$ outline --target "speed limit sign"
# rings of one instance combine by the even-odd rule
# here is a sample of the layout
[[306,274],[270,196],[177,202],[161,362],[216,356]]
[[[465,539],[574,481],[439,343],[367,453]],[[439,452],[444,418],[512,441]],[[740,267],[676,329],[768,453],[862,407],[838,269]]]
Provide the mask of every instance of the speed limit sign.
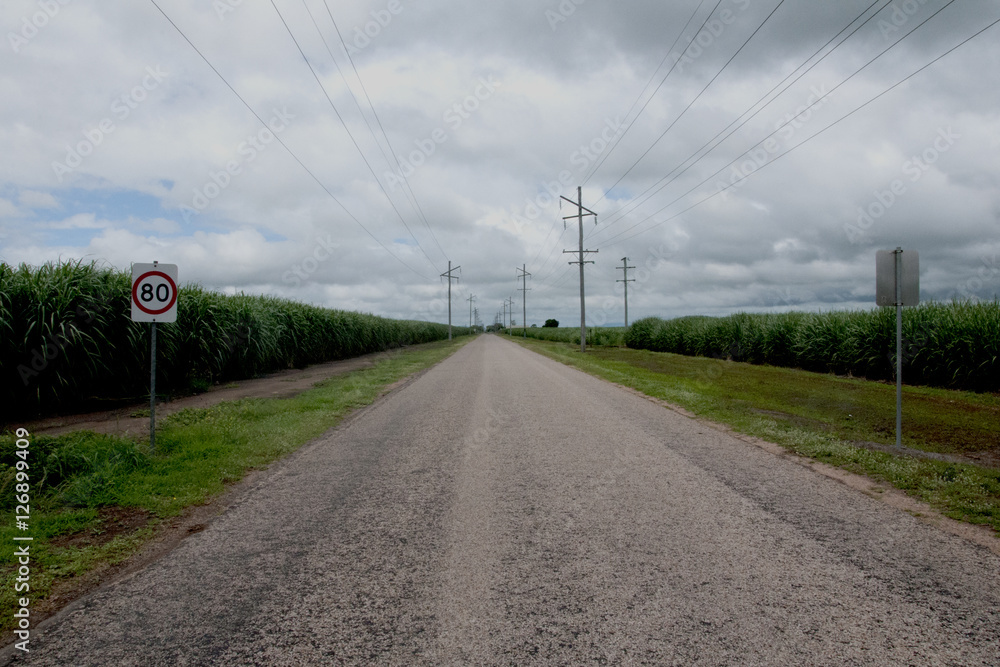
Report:
[[177,315],[177,303],[178,293],[177,280],[178,270],[176,264],[133,264],[132,271],[131,310],[132,320],[138,322],[175,322]]

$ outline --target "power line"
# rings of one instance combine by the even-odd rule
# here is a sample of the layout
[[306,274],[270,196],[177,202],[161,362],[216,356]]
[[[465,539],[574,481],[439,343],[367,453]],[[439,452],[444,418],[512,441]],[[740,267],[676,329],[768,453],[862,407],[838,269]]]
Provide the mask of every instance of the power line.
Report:
[[[645,229],[621,240],[626,240],[642,234],[670,220],[680,216],[759,172],[838,124],[879,99],[962,46],[999,23],[1000,19],[996,19],[980,30],[899,81],[890,87],[801,142],[773,159],[756,170],[747,174],[725,186],[681,211],[663,220],[659,221]],[[663,208],[647,217],[635,225],[610,238],[605,240],[606,244],[618,238],[700,187],[740,159],[738,158],[710,176]],[[768,138],[764,138],[758,145]]]
[[[385,251],[403,266],[425,280],[430,280],[427,276],[419,272],[394,253],[384,244],[355,216],[348,209],[316,175],[287,145],[278,134],[271,132],[275,139],[286,151],[341,208],[356,223]],[[268,127],[265,121],[239,93],[191,40],[154,0],[150,1],[179,34],[251,113],[264,127]]]
[[[551,276],[560,271],[566,272],[568,266],[554,263],[541,279],[543,283],[548,280]],[[558,248],[558,244],[554,244],[546,258],[537,270],[542,271],[547,267],[550,260],[555,256],[555,252]],[[558,236],[557,241],[561,238],[567,227],[565,219],[563,219],[564,231]],[[559,201],[559,210],[562,211],[562,203],[565,198],[561,197]],[[558,219],[553,222],[554,226],[558,224]]]
[[331,60],[335,66],[351,97],[354,102],[359,114],[366,125],[376,145],[389,167],[392,168],[392,161],[379,140],[368,118],[363,111],[356,95],[348,82],[338,61],[334,55],[333,51],[318,24],[306,0],[301,0],[303,6],[307,13]]
[[[725,70],[764,26],[784,3],[786,0],[779,0],[779,2],[729,59],[658,137],[614,184],[604,192],[598,200],[598,204],[612,191],[665,136],[690,109],[704,93]],[[720,0],[706,17],[696,34],[700,34],[722,2]],[[663,84],[683,57],[690,45],[689,44],[664,78],[660,85]],[[555,248],[553,248],[543,265],[547,264],[554,252]],[[603,156],[607,157],[608,151]],[[591,174],[596,173],[596,168]],[[551,271],[546,277],[551,276]]]
[[[554,220],[553,224],[545,238],[539,246],[538,251],[532,261],[533,265],[537,264],[537,260],[546,246],[548,240],[552,233],[556,228],[559,220]],[[541,266],[543,269],[551,257],[554,249],[559,244],[554,244],[553,249]],[[558,236],[556,240],[558,241]]]
[[[617,134],[598,162],[589,170],[582,184],[586,184],[624,137],[674,70],[690,46],[690,42],[682,52],[680,57],[674,62],[633,119],[627,123],[625,130]],[[644,87],[625,115],[626,120],[641,99],[655,78],[656,74],[670,56],[682,36],[706,0],[701,0],[694,10]],[[556,227],[559,220],[555,220],[533,260],[534,264],[546,246],[547,241]],[[719,0],[695,33],[696,37],[703,30],[720,4]],[[554,255],[558,246],[557,242],[552,245],[548,255],[540,266],[540,270],[545,268]],[[545,278],[558,270],[559,266],[555,265]]]
[[[328,2],[324,0],[324,5],[355,75],[391,155],[396,156],[396,163],[400,169],[400,173],[405,190],[409,192],[410,197],[420,217],[442,255],[448,260],[448,257],[432,229],[408,181],[402,162],[396,153],[374,106],[344,38],[334,18]],[[391,168],[393,160],[386,159]]]
[[[649,96],[636,115],[627,125],[623,131],[614,138],[612,143],[605,151],[601,158],[588,172],[583,180],[582,185],[586,185],[631,128],[634,123],[645,110],[650,102],[672,73],[683,57],[683,53],[690,47],[690,42],[679,58],[675,61],[661,81]],[[698,11],[704,4],[706,0],[701,0],[692,13],[644,87],[625,115],[626,120],[652,83],[656,75],[673,52],[678,42],[693,20]],[[714,7],[706,20],[696,33],[696,38],[714,13]]]
[[[682,175],[757,115],[789,88],[831,54],[847,40],[874,18],[883,7],[878,10],[846,36],[835,46],[771,98],[772,94],[855,23],[872,9],[877,4],[883,0],[875,0],[872,4],[852,20],[811,55],[800,65],[793,70],[752,105],[701,147],[672,169],[668,174],[639,194],[637,198],[623,205],[608,215],[610,219],[605,221],[609,224],[594,233],[606,231],[626,213],[625,209],[635,209]],[[770,96],[771,100],[763,105],[719,141],[714,141]],[[673,178],[668,178],[699,153],[703,154]],[[595,234],[589,232],[585,238],[589,238]],[[562,275],[558,282],[562,282],[566,275]],[[654,192],[643,198],[648,193],[655,188]],[[546,276],[545,280],[552,275],[553,271]],[[884,0],[887,5],[893,0]]]
[[[723,0],[718,0],[716,4],[708,14],[688,44],[649,97],[634,118],[627,125],[625,130],[615,136],[610,147],[606,149],[602,157],[594,167],[590,169],[583,181],[583,186],[587,183],[608,156],[617,146],[634,123],[646,108],[652,99],[672,73],[691,45],[707,24]],[[630,108],[625,117],[627,119],[629,115],[655,78],[656,74],[673,51],[675,46],[706,0],[702,0],[688,19],[671,46]],[[555,228],[558,221],[554,221],[553,225],[540,246],[533,260],[534,265],[544,249],[545,245]],[[558,243],[554,243],[539,269],[543,269],[553,257],[555,252],[558,247]],[[548,275],[558,269],[556,265]],[[599,201],[603,200],[603,195]]]
[[599,203],[636,167],[690,109],[694,104],[717,79],[772,17],[786,0],[780,0],[775,7],[764,20],[743,43],[739,48],[682,111],[667,127],[659,136],[609,189],[608,188],[597,203]]
[[[624,209],[633,210],[659,192],[700,161],[761,112],[782,94],[829,56],[847,40],[874,18],[885,6],[876,11],[847,35],[834,47],[793,79],[794,75],[840,36],[882,0],[876,0],[851,21],[784,78],[729,124],[659,180],[641,193],[629,203],[606,215],[608,228],[628,212]],[[678,173],[681,167],[697,156],[696,160]],[[772,93],[788,81],[784,88],[772,97]],[[761,105],[755,112],[750,113],[757,105]],[[770,101],[760,104],[770,96]],[[887,5],[893,0],[884,0]],[[731,129],[723,138],[718,138]]]
[[[634,200],[628,204],[622,206],[610,214],[609,225],[617,221],[624,213],[627,208],[636,208],[692,167],[726,139],[761,112],[764,108],[828,56],[862,27],[875,17],[881,9],[877,11],[860,25],[832,49],[792,81],[768,102],[741,123],[731,132],[709,149],[677,176],[658,188],[656,187],[669,177],[692,158],[700,153],[721,135],[762,102],[818,54],[847,30],[859,19],[865,15],[871,8],[883,0],[876,0],[871,5],[848,23],[840,32],[835,35],[770,90],[725,128],[721,130],[708,142],[679,164],[670,172],[659,181],[642,192],[639,197],[657,188],[655,192],[638,201]],[[563,266],[563,272],[552,287],[558,286],[568,277],[568,273]],[[556,268],[546,275],[543,281],[547,281],[555,272]],[[596,234],[608,230],[608,226],[595,231]],[[594,233],[587,233],[584,238],[591,238]],[[891,0],[884,0],[888,4]]]
[[272,6],[309,69],[335,114],[347,133],[353,144],[362,158],[373,178],[381,190],[407,232],[414,241],[432,267],[436,267],[434,263],[411,230],[376,174],[369,161],[344,120],[311,62],[308,58],[284,17],[273,0],[270,0]]
[[[736,158],[711,175],[706,179],[666,205],[618,234],[605,240],[606,243],[618,237],[637,227],[650,218],[664,210],[692,192],[737,162],[742,156],[760,146],[788,125],[793,122],[829,97],[840,88],[881,57],[886,53],[900,44],[909,37],[952,4],[956,1],[950,0],[947,3],[921,22],[909,32],[898,40],[884,49],[843,80],[832,89],[796,114],[777,126],[773,131],[764,138],[743,152]],[[683,174],[694,165],[693,164],[680,173]],[[739,179],[735,182],[739,182],[745,179]],[[892,88],[882,92],[883,94]],[[829,126],[822,131],[831,127]],[[790,150],[783,154],[787,154]]]
[[[540,272],[546,269],[549,263],[555,255],[555,253],[559,246],[558,242],[566,230],[566,224],[563,220],[564,227],[564,231],[560,233],[545,259],[536,270]],[[556,262],[548,271],[542,281],[547,280],[550,276],[563,267]],[[540,255],[543,248],[540,248],[539,252],[532,264],[537,264],[537,256]],[[558,225],[559,219],[553,220],[553,229]],[[561,211],[562,198],[560,201],[560,206],[559,210]]]
[[[389,169],[393,169],[393,163],[375,132],[367,116],[363,110],[358,99],[346,77],[329,43],[318,24],[306,0],[301,0],[302,4],[308,15],[316,31],[347,90],[355,104],[359,114],[367,127],[377,148],[384,158]],[[407,198],[409,203],[417,210],[416,203],[410,190],[404,188],[404,194]],[[355,68],[355,76],[359,75]],[[369,99],[369,106],[372,106]],[[390,145],[388,149],[392,150]]]
[[[745,180],[750,174],[744,176],[709,196],[702,199],[687,208],[636,233],[622,238],[626,234],[631,230],[635,229],[654,216],[668,208],[696,190],[737,162],[749,151],[753,150],[765,142],[789,123],[793,122],[801,115],[809,112],[812,107],[821,102],[823,98],[821,98],[814,103],[780,125],[769,135],[753,146],[742,153],[735,159],[702,181],[697,185],[687,191],[653,213],[643,218],[633,225],[615,235],[608,238],[602,242],[608,243],[619,240],[619,242],[628,240],[648,231],[668,221],[676,218],[714,197],[733,186]],[[853,110],[797,145],[793,147],[784,153],[772,159],[772,163],[787,154],[834,126],[889,92],[939,60],[977,36],[994,25],[992,22],[987,27],[968,38],[948,51],[944,53],[884,91]],[[939,13],[955,1],[951,0],[943,6],[908,33],[880,53],[843,81],[835,88],[828,93],[827,96],[831,94],[837,89],[892,48],[896,46]],[[858,29],[873,19],[873,17],[886,8],[883,6],[853,31],[833,49],[822,57],[825,58],[843,43],[847,38],[856,33]],[[872,8],[877,2],[871,5],[850,23],[838,35],[842,33]],[[807,62],[824,48],[838,36],[834,36],[834,38],[830,40],[807,60],[804,62]],[[694,166],[695,162],[684,169],[678,176],[671,180],[671,182]],[[812,69],[819,61],[808,68]],[[607,231],[606,227],[600,231]],[[666,183],[664,187],[670,183]],[[727,137],[732,134],[732,131]]]
[[[597,201],[599,203],[604,200],[608,193],[610,193],[638,164],[665,136],[674,126],[687,112],[701,96],[743,50],[752,39],[758,33],[785,1],[786,0],[779,0],[778,4],[772,10],[764,20],[744,42],[722,67],[692,100],[688,104],[685,108],[670,124],[660,135],[632,165],[615,183],[612,187],[606,190]],[[707,23],[715,13],[722,1],[719,0],[705,19],[702,24],[696,32],[696,35],[701,33]],[[657,89],[663,84],[683,57],[687,50],[694,41],[692,40],[682,53],[680,58],[675,61]],[[550,252],[542,266],[545,266],[554,253],[556,245]],[[605,160],[609,152],[605,151],[604,158]],[[596,168],[591,172],[591,176],[596,172]],[[603,158],[598,165],[603,164]],[[551,276],[551,271],[546,277]],[[644,104],[643,109],[646,109]]]

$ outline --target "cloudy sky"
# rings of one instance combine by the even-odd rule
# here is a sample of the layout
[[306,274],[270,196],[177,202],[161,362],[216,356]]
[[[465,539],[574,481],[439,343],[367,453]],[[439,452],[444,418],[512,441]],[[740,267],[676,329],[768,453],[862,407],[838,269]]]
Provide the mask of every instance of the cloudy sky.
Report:
[[580,247],[573,200],[581,186],[585,216],[586,281],[588,324],[622,322],[622,257],[629,257],[629,317],[873,307],[876,249],[919,250],[922,299],[993,298],[1000,290],[1000,72],[1000,6],[996,0],[703,0],[509,0],[477,3],[448,0],[4,0],[0,12],[5,38],[0,59],[0,260],[13,264],[84,258],[120,268],[152,260],[179,264],[180,280],[222,290],[274,294],[311,303],[396,317],[447,321],[447,265],[461,266],[453,294],[456,323],[468,322],[469,295],[486,323],[513,297],[520,322],[519,268],[526,266],[528,322],[579,323],[579,269],[563,251]]

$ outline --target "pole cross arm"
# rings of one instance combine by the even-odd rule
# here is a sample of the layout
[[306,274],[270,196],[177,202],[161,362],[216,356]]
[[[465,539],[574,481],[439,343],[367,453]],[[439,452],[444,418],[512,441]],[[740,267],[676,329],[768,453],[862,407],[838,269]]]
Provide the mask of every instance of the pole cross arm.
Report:
[[576,206],[583,211],[586,211],[586,214],[578,213],[579,214],[564,217],[563,220],[568,219],[581,217],[581,215],[590,215],[597,216],[597,213],[594,212],[587,208],[582,206],[580,203],[569,199],[564,196],[560,196],[560,198]]

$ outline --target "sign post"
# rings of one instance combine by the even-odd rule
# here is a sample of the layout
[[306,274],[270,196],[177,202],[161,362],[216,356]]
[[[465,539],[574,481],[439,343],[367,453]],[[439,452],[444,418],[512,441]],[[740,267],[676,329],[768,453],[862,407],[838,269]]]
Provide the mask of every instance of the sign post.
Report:
[[902,247],[897,247],[894,251],[880,250],[876,252],[876,303],[880,306],[896,306],[896,312],[896,447],[901,450],[902,413],[901,409],[902,401],[902,306],[916,306],[919,302],[919,256],[917,251],[909,251],[904,255]]
[[132,264],[131,315],[134,322],[151,322],[150,421],[150,447],[155,453],[156,349],[156,328],[158,322],[176,322],[178,293],[177,282],[178,269],[176,264],[161,264],[155,261],[151,264]]

